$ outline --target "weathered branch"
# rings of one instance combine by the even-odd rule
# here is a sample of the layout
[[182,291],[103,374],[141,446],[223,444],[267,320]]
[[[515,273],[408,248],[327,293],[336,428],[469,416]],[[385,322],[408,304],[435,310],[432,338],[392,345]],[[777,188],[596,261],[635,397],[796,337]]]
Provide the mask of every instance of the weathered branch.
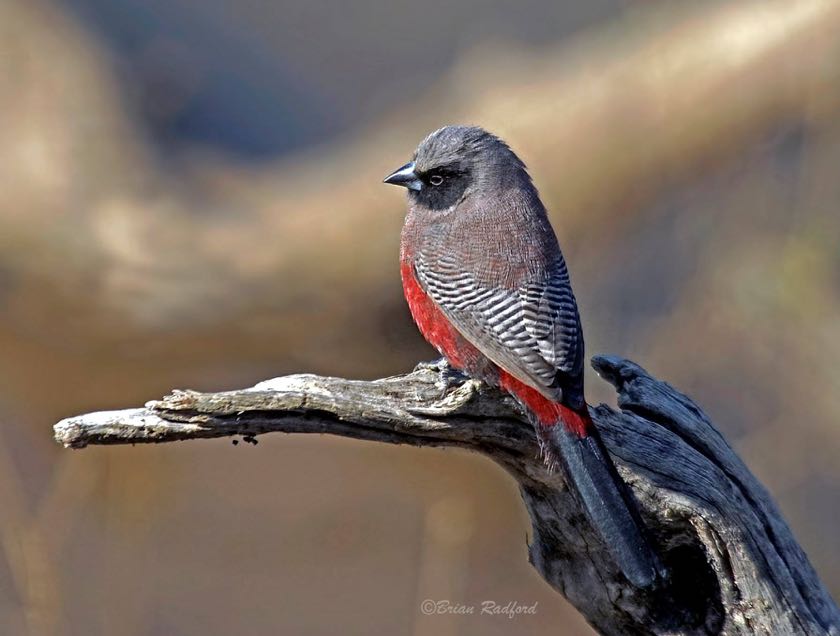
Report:
[[531,426],[522,419],[512,401],[498,392],[453,375],[444,365],[422,365],[410,374],[369,382],[301,375],[278,378],[245,390],[220,393],[176,392],[143,408],[88,414],[63,420],[54,427],[57,441],[78,449],[90,444],[142,443],[241,435],[247,440],[267,432],[326,433],[367,440],[421,446],[456,446],[484,454],[505,468],[518,482],[532,522],[531,562],[548,582],[569,599],[602,634],[840,634],[840,612],[828,594],[767,493],[695,403],[665,383],[654,379],[634,363],[614,357],[595,357],[593,366],[618,390],[619,413],[604,405],[593,408],[594,418],[638,502],[642,514],[671,574],[667,584],[653,591],[636,591],[624,581],[558,474],[547,473],[540,459]]

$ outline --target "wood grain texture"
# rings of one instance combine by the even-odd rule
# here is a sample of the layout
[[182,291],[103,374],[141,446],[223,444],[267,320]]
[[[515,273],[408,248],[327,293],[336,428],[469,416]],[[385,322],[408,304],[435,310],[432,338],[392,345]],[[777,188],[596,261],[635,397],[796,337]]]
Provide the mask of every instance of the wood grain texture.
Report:
[[82,448],[91,444],[135,444],[242,435],[247,441],[267,432],[325,433],[365,440],[420,446],[455,446],[484,454],[506,469],[517,480],[532,523],[530,560],[550,585],[567,597],[601,634],[840,634],[840,611],[828,594],[768,494],[697,405],[668,384],[654,378],[635,363],[616,357],[598,356],[592,362],[599,374],[617,388],[619,412],[603,405],[592,408],[592,416],[632,492],[670,575],[659,588],[645,591],[634,589],[623,579],[558,473],[548,473],[539,457],[533,430],[507,396],[457,375],[442,362],[422,365],[409,374],[369,382],[305,375],[281,377],[244,390],[216,393],[177,391],[142,408],[96,413],[67,418],[55,425],[55,439],[67,447]]

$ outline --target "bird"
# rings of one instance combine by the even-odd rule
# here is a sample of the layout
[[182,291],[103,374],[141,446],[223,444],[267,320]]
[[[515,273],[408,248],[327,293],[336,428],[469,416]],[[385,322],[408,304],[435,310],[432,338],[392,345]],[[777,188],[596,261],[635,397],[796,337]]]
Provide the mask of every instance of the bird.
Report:
[[420,142],[410,161],[387,176],[383,183],[406,187],[408,204],[400,241],[400,270],[404,294],[414,321],[425,339],[458,371],[510,394],[519,403],[535,428],[542,455],[549,469],[561,468],[566,481],[627,580],[639,589],[652,586],[662,572],[630,493],[611,460],[590,415],[584,395],[584,343],[580,317],[567,266],[545,208],[524,163],[502,139],[477,126],[451,125],[437,129]]

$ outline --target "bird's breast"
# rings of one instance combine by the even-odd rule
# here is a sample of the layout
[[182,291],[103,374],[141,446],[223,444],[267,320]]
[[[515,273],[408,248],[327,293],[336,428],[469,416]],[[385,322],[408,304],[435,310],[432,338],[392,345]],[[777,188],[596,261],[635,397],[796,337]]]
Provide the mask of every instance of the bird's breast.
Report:
[[492,199],[485,197],[472,197],[450,212],[431,211],[418,205],[410,205],[402,237],[403,251],[415,257],[421,257],[431,267],[439,260],[447,267],[457,266],[460,271],[473,275],[478,283],[493,287],[514,289],[525,283],[538,282],[546,276],[550,264],[560,256],[556,238],[538,200],[532,201],[514,193],[505,192]]

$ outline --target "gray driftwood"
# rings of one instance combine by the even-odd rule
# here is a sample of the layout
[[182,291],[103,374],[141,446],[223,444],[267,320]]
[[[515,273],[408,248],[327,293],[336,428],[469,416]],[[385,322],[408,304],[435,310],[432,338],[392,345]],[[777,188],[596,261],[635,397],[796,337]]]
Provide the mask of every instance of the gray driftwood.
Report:
[[594,368],[617,389],[620,412],[601,404],[591,412],[621,472],[634,493],[644,519],[671,575],[666,583],[648,592],[632,589],[621,576],[558,474],[548,474],[538,456],[535,435],[510,399],[493,390],[455,375],[443,364],[422,365],[410,374],[368,382],[304,375],[277,378],[245,390],[217,393],[178,391],[143,408],[89,414],[66,419],[54,426],[57,442],[79,449],[90,444],[152,443],[240,435],[247,441],[267,432],[320,433],[398,444],[459,447],[484,454],[506,469],[518,482],[532,522],[530,561],[550,585],[567,597],[602,634],[840,634],[840,612],[819,580],[771,498],[696,404],[667,384],[653,378],[636,364],[617,357],[595,357]]

